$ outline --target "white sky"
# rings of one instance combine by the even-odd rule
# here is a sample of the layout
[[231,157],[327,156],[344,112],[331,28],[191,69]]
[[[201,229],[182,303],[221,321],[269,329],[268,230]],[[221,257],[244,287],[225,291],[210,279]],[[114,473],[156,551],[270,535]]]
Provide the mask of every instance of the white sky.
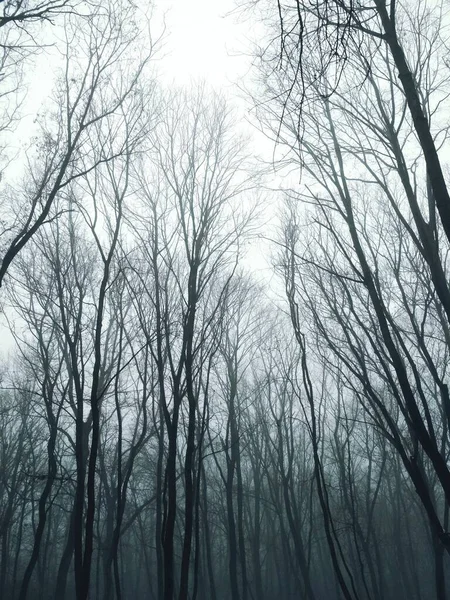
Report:
[[[246,118],[251,104],[248,99],[243,99],[242,87],[246,85],[250,87],[251,78],[252,44],[263,26],[250,20],[243,12],[236,10],[237,0],[161,0],[157,1],[157,11],[164,12],[167,31],[164,56],[157,70],[165,82],[182,85],[198,80],[204,80],[231,100],[242,120],[238,127],[250,134],[250,145],[260,157],[263,153],[267,160],[272,158],[273,143],[251,126]],[[268,282],[273,278],[273,271],[270,265],[270,250],[268,242],[261,240],[253,243],[247,250],[245,260],[240,263],[261,279]],[[273,210],[266,206],[265,212],[269,221]]]
[[[154,61],[159,80],[166,85],[186,85],[192,82],[203,81],[209,83],[216,91],[220,91],[243,109],[245,104],[238,86],[249,83],[251,64],[251,40],[256,29],[256,24],[250,22],[236,7],[237,0],[154,0],[156,5],[151,25],[153,35],[158,38],[164,26],[163,44]],[[58,55],[52,58],[51,49],[48,54],[39,55],[34,74],[29,80],[29,98],[32,99],[30,110],[26,111],[28,118],[23,119],[15,133],[12,143],[27,146],[33,126],[35,114],[40,106],[45,107],[54,72],[54,60],[58,61]]]
[[235,6],[235,0],[160,0],[158,9],[165,12],[167,5],[166,20],[167,30],[166,55],[160,69],[168,79],[180,84],[186,83],[193,79],[204,79],[216,87],[228,88],[246,75],[250,61],[242,52],[249,47],[247,38],[248,26],[233,10]]

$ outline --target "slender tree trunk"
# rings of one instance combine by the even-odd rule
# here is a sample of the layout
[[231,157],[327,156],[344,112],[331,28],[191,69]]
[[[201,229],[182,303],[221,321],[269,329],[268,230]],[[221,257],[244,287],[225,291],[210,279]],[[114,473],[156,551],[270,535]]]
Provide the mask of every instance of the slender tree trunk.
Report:
[[243,504],[243,488],[240,458],[240,450],[238,434],[236,430],[236,439],[234,445],[236,453],[236,469],[237,491],[237,508],[238,530],[239,556],[240,560],[242,584],[242,596],[243,600],[247,600],[248,596],[248,587],[247,564],[245,541],[244,523]]
[[[50,421],[50,437],[47,444],[48,466],[48,470],[46,482],[39,501],[38,508],[38,523],[35,535],[32,553],[25,571],[19,595],[19,600],[26,600],[29,586],[33,572],[38,560],[42,540],[47,519],[47,501],[50,495],[55,477],[57,472],[57,464],[55,456],[55,449],[57,430],[52,413],[49,417]],[[50,407],[47,412],[49,413],[53,408]]]
[[206,475],[203,463],[201,469],[202,488],[203,492],[202,503],[203,527],[204,531],[206,558],[210,596],[211,600],[217,600],[216,586],[215,582],[213,560],[211,544],[211,537],[209,520],[207,486]]
[[162,516],[163,474],[164,444],[165,434],[162,403],[160,403],[159,414],[160,418],[158,436],[158,452],[156,474],[156,512],[155,517],[156,521],[155,526],[156,562],[157,570],[157,586],[158,600],[163,600],[164,594],[164,566],[162,528]]
[[226,495],[227,515],[228,529],[227,527],[229,554],[229,569],[231,592],[231,600],[240,600],[238,580],[238,572],[237,568],[238,560],[238,551],[235,519],[233,501],[233,487],[235,467],[234,457],[233,456],[228,459],[227,464]]
[[189,583],[190,561],[192,546],[192,539],[194,515],[194,495],[195,491],[194,486],[193,475],[195,448],[196,406],[193,400],[189,399],[189,407],[188,430],[184,470],[185,488],[185,512],[184,537],[181,567],[180,583],[179,600],[187,600],[189,593]]
[[176,446],[177,430],[173,421],[168,433],[168,453],[165,474],[165,484],[167,499],[167,505],[165,517],[163,525],[163,545],[164,567],[164,600],[173,600],[174,594],[174,539],[177,495],[176,488],[176,458],[177,450]]
[[74,504],[69,520],[67,537],[63,552],[58,569],[54,596],[54,600],[62,600],[65,598],[65,594],[68,574],[72,560],[74,548],[74,540],[75,506]]

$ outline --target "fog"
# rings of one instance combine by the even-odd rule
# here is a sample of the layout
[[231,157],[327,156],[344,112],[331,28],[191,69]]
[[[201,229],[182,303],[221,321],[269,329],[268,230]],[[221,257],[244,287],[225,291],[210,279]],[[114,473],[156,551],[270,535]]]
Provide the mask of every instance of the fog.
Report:
[[136,3],[127,1],[13,0],[1,4],[0,41],[0,599],[23,600],[444,600],[449,598],[450,412],[448,373],[450,342],[450,199],[448,183],[449,18],[445,1],[251,0]]

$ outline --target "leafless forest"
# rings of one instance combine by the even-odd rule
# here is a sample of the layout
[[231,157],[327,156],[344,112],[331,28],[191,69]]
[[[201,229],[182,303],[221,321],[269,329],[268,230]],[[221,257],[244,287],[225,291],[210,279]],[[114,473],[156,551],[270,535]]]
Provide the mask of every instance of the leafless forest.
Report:
[[[156,67],[166,34],[148,1],[4,0],[0,5],[0,301],[2,360],[0,367],[0,600],[445,600],[450,598],[450,362],[450,147],[450,2],[441,0],[239,0],[234,15],[262,34],[252,46],[252,66],[245,87],[248,120],[269,145],[272,161],[256,160],[254,143],[234,103],[204,82],[185,89],[161,84]],[[45,64],[52,74],[43,79],[45,101],[35,101],[31,93]],[[263,262],[272,275],[260,276]]]

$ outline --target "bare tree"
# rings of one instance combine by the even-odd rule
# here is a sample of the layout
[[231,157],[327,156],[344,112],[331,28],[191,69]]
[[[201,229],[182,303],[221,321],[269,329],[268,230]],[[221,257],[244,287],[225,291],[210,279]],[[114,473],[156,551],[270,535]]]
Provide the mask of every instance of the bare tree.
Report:
[[168,444],[164,478],[165,504],[162,532],[164,571],[164,598],[172,599],[174,594],[174,542],[177,502],[177,471],[176,462],[179,445],[180,427],[186,417],[186,446],[183,452],[184,510],[183,541],[179,593],[180,600],[188,595],[196,500],[196,462],[200,455],[200,448],[196,448],[196,436],[198,407],[207,402],[207,367],[209,358],[217,349],[217,325],[223,296],[235,269],[242,234],[248,222],[251,211],[238,211],[237,202],[252,185],[244,169],[242,143],[237,136],[229,140],[230,115],[221,99],[211,96],[209,105],[203,97],[204,90],[170,100],[160,125],[155,132],[155,168],[142,176],[142,197],[148,216],[139,227],[144,227],[141,239],[148,249],[148,263],[151,279],[144,289],[155,310],[155,332],[147,334],[158,369],[161,402]]
[[[11,263],[40,227],[58,216],[58,211],[68,210],[68,206],[61,206],[61,200],[69,195],[66,191],[76,179],[90,173],[99,165],[113,159],[122,149],[110,145],[109,150],[113,154],[106,155],[106,146],[91,154],[93,140],[103,127],[108,127],[108,122],[136,97],[139,78],[147,65],[153,52],[152,39],[146,39],[148,46],[146,51],[142,52],[139,42],[142,38],[142,32],[136,25],[133,7],[121,4],[120,0],[103,5],[87,16],[67,21],[63,30],[62,51],[64,65],[58,74],[53,106],[40,121],[41,132],[37,137],[37,142],[28,157],[28,172],[24,186],[20,189],[8,188],[6,199],[2,207],[5,223],[2,233],[3,253],[0,269],[0,286]],[[32,14],[33,10],[20,2],[16,4]],[[60,3],[54,3],[55,7],[65,5]]]

